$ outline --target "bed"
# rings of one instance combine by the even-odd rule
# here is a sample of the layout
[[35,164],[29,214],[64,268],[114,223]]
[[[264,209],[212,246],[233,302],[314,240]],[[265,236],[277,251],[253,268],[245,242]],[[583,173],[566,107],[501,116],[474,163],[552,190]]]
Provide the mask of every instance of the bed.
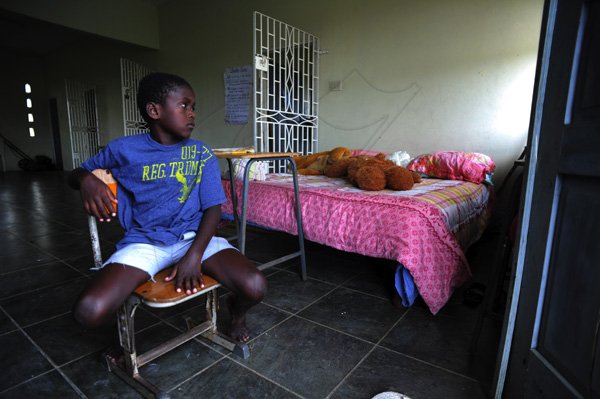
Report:
[[[355,188],[344,179],[328,178],[324,176],[299,176],[300,198],[305,238],[337,249],[369,256],[394,260],[398,262],[396,278],[403,285],[412,283],[433,314],[438,313],[451,296],[455,288],[466,282],[472,275],[464,253],[469,246],[479,238],[485,228],[491,212],[490,201],[493,194],[490,185],[457,180],[449,180],[425,178],[408,191],[389,191],[368,192]],[[267,174],[265,181],[250,181],[248,197],[248,221],[254,225],[293,234],[297,231],[293,208],[294,195],[291,174]],[[222,208],[223,215],[231,218],[232,212],[229,180],[223,180],[227,201]],[[238,194],[241,189],[241,181],[236,181]]]

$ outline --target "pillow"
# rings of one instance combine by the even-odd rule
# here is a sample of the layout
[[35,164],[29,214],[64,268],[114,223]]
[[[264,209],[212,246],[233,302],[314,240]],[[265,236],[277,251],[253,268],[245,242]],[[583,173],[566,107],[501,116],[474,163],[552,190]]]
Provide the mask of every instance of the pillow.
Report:
[[403,151],[397,151],[393,153],[386,156],[386,159],[393,161],[396,165],[403,167],[406,167],[408,163],[409,163],[411,159],[409,154],[407,152]]
[[[268,162],[264,161],[256,161],[251,164],[249,175],[248,176],[249,180],[255,180],[262,181],[266,180],[266,176],[268,172]],[[233,158],[232,163],[235,180],[242,180],[244,176],[244,172],[249,159],[239,158]],[[229,180],[229,174],[227,170],[223,175]]]
[[409,170],[421,173],[430,176],[445,179],[470,181],[476,183],[481,183],[486,180],[487,175],[493,173],[496,167],[494,161],[488,156],[480,153],[451,151],[440,151],[429,154],[423,154],[413,159],[407,166]]

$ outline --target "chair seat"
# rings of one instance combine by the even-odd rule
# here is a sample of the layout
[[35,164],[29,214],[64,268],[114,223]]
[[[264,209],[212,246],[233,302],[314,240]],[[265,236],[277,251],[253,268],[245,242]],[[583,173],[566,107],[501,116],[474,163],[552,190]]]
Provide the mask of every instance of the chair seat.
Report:
[[163,279],[171,273],[173,267],[169,267],[156,274],[154,278],[155,281],[149,280],[138,287],[134,292],[142,301],[145,305],[156,308],[169,307],[189,300],[220,287],[219,283],[209,276],[203,274],[204,288],[190,295],[186,295],[184,291],[178,293],[175,289],[175,285],[173,281],[167,282]]

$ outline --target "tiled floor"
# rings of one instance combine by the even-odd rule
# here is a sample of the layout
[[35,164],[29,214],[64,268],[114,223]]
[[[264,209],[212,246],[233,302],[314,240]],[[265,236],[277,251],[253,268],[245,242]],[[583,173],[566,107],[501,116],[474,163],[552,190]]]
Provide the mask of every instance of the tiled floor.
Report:
[[[469,356],[468,350],[477,311],[463,305],[460,291],[439,314],[433,317],[421,302],[407,310],[393,307],[389,301],[391,262],[342,252],[307,242],[308,281],[300,281],[296,262],[265,270],[270,287],[266,298],[249,313],[248,320],[252,333],[250,359],[243,360],[215,349],[201,340],[194,340],[143,367],[142,371],[148,379],[176,398],[326,398],[369,398],[383,391],[398,391],[415,398],[483,398],[489,388],[494,370],[499,324],[487,319],[477,355]],[[138,394],[107,371],[99,354],[116,339],[116,326],[110,325],[93,331],[80,328],[71,317],[70,308],[91,274],[88,269],[92,261],[85,217],[81,207],[78,193],[67,188],[65,172],[8,172],[0,175],[0,360],[0,398],[138,398]],[[202,299],[166,310],[155,311],[141,307],[136,315],[137,341],[142,350],[182,330],[181,315],[202,314]],[[247,244],[249,257],[259,261],[265,261],[295,248],[295,238],[284,234],[251,230]],[[102,246],[105,253],[112,251],[121,229],[114,225],[102,228]],[[476,272],[486,267],[479,259],[471,263]]]

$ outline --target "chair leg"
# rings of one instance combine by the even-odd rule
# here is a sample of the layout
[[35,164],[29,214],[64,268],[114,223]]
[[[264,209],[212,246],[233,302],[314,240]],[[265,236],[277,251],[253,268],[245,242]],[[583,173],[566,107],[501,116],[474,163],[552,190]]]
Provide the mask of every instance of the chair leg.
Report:
[[119,359],[114,359],[110,355],[106,355],[105,359],[109,370],[114,373],[127,383],[133,387],[145,397],[154,399],[161,398],[167,398],[168,396],[154,385],[145,380],[139,373],[138,364],[138,358],[135,345],[135,337],[134,320],[135,312],[140,303],[140,299],[135,295],[130,295],[122,306],[118,310],[117,317],[120,345],[123,350],[124,359],[124,364],[119,364]]
[[221,346],[230,351],[235,355],[244,359],[248,359],[250,355],[249,346],[245,343],[237,342],[222,334],[217,329],[217,319],[218,299],[217,290],[215,289],[207,294],[206,309],[207,319],[211,321],[212,325],[212,328],[201,334],[202,337],[216,344]]
[[228,337],[218,332],[217,327],[217,311],[218,301],[217,288],[207,293],[207,302],[206,306],[207,320],[196,327],[191,320],[187,320],[188,331],[142,354],[138,355],[136,351],[135,341],[134,318],[135,312],[141,301],[136,295],[131,295],[120,308],[117,315],[120,344],[123,350],[124,358],[124,364],[120,364],[119,359],[115,359],[107,355],[106,359],[109,371],[113,372],[123,380],[134,388],[146,398],[167,398],[168,395],[146,380],[139,374],[139,368],[156,358],[197,336],[201,336],[225,348],[244,359],[248,358],[250,354],[247,344],[235,342]]
[[133,376],[140,374],[138,370],[137,355],[135,345],[135,333],[134,322],[135,312],[140,303],[138,296],[130,295],[118,312],[118,323],[120,344],[125,356],[125,369]]

